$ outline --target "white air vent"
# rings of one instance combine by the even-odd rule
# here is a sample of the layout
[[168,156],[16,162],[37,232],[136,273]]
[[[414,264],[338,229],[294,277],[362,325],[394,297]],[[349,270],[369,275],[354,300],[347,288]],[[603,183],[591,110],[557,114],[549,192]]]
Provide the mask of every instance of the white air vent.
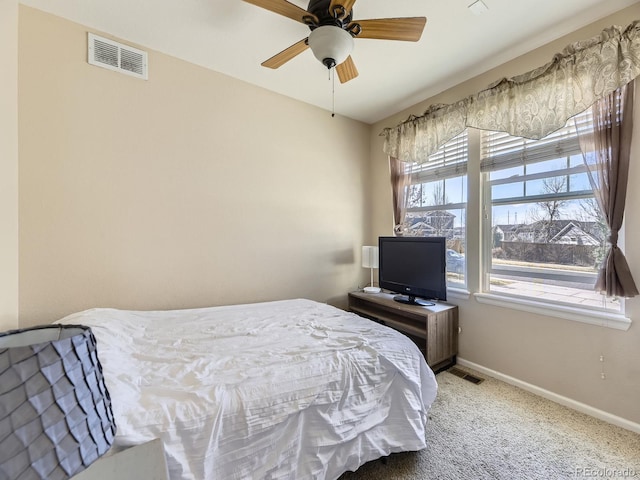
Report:
[[94,65],[123,73],[144,79],[148,79],[147,59],[148,53],[120,43],[88,33],[88,63]]

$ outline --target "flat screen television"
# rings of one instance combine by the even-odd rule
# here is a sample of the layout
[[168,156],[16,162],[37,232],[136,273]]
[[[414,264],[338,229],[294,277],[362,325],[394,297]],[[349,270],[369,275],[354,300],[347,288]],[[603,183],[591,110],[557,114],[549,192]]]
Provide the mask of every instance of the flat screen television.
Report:
[[393,299],[402,303],[428,306],[435,304],[428,300],[446,301],[446,239],[442,237],[379,237],[379,284],[381,288],[400,294]]

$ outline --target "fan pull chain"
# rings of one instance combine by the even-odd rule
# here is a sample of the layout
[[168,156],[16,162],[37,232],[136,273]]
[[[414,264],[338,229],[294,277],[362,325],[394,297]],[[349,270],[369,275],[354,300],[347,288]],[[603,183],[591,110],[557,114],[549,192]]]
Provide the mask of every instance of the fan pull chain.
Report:
[[329,76],[331,76],[332,82],[332,115],[331,113],[332,118],[335,117],[335,67],[329,71],[334,72]]

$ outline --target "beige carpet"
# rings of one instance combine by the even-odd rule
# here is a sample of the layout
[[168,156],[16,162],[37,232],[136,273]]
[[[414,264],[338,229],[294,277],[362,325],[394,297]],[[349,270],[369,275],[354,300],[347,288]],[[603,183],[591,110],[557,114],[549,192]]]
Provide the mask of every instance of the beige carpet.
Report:
[[430,412],[427,437],[429,444],[426,450],[391,455],[385,465],[379,460],[363,465],[357,472],[343,474],[339,480],[492,479],[490,480],[541,479],[545,480],[587,478],[601,479],[640,478],[640,435],[593,418],[468,369],[464,370],[486,380],[477,385],[447,372],[438,373],[439,393]]

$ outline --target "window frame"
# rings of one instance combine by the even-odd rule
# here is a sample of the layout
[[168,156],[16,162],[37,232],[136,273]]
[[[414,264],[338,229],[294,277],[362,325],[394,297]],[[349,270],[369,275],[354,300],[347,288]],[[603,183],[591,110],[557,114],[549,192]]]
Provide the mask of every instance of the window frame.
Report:
[[[571,192],[570,176],[587,172],[587,165],[572,165],[572,157],[581,153],[577,140],[566,138],[566,133],[558,131],[541,140],[544,144],[539,150],[547,149],[546,156],[536,155],[533,161],[517,160],[517,149],[509,151],[511,157],[501,163],[495,162],[487,169],[486,143],[481,138],[479,152],[482,167],[479,178],[481,194],[479,207],[483,213],[479,235],[481,244],[479,264],[481,275],[478,292],[473,295],[479,302],[577,321],[624,330],[629,328],[631,320],[625,316],[625,304],[623,298],[618,299],[620,307],[619,311],[605,308],[537,298],[530,295],[492,291],[489,282],[493,272],[493,227],[492,214],[494,206],[518,204],[532,204],[547,200],[577,200],[594,197],[593,190],[578,189]],[[527,195],[526,186],[528,181],[565,176],[568,182],[564,192],[534,195]],[[553,169],[542,172],[528,173],[526,166],[555,159],[549,156],[554,142],[547,139],[555,135],[559,138],[556,159],[561,160],[566,157],[566,168]],[[492,198],[492,187],[500,184],[504,185],[523,182],[522,194],[516,197]],[[490,180],[491,173],[518,166],[525,166],[521,175]],[[623,247],[625,229],[621,229],[618,243]],[[523,144],[529,143],[535,149],[534,141],[525,140]],[[478,132],[482,135],[491,135],[491,133]],[[526,151],[520,154],[526,158]]]
[[[548,317],[574,321],[602,327],[627,331],[633,321],[625,315],[624,299],[620,299],[621,312],[613,312],[600,309],[591,310],[583,306],[563,305],[539,299],[511,297],[498,293],[488,293],[483,290],[483,283],[485,279],[484,266],[486,255],[485,225],[486,217],[485,207],[487,203],[484,198],[486,194],[486,187],[481,169],[481,129],[467,128],[467,152],[466,173],[467,179],[465,235],[465,284],[449,284],[447,288],[449,301],[475,299],[478,303],[496,306],[514,311],[525,311]],[[624,249],[624,224],[619,233],[619,246]],[[563,173],[575,173],[579,170],[571,170]]]
[[[461,221],[464,231],[463,244],[466,250],[468,237],[467,228],[468,212],[469,178],[467,170],[469,146],[467,129],[447,142],[435,153],[429,156],[429,161],[419,164],[408,164],[406,168],[411,175],[409,183],[406,188],[405,193],[407,200],[406,214],[413,213],[458,210],[464,211],[464,217]],[[466,176],[464,193],[465,202],[445,203],[435,205],[409,206],[410,193],[413,186],[441,181],[443,185],[442,192],[443,198],[446,198],[446,180],[455,179]],[[465,253],[462,272],[450,272],[447,267],[447,273],[463,274],[463,282],[451,282],[447,276],[447,290],[449,294],[457,291],[466,292],[468,287],[468,258]],[[405,231],[408,230],[405,214]]]

